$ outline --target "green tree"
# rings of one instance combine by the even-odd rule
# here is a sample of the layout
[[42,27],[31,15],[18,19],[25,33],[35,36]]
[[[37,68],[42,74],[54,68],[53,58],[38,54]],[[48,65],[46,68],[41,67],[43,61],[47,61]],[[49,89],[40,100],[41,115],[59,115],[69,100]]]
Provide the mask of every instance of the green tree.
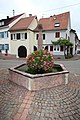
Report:
[[65,51],[67,50],[67,57],[69,53],[69,49],[72,45],[73,47],[73,43],[68,40],[64,38],[61,38],[56,41],[52,41],[53,46],[54,45],[58,45],[63,46],[64,51],[64,55],[66,59],[66,55]]

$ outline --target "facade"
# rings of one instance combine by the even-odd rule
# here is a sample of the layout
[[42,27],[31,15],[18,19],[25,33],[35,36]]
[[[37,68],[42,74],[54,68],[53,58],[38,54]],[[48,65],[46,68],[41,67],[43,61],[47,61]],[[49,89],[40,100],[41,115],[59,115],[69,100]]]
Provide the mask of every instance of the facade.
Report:
[[11,29],[9,30],[11,34],[11,39],[10,43],[11,47],[11,53],[12,55],[16,55],[17,58],[21,57],[25,57],[24,58],[29,54],[32,52],[33,52],[33,50],[35,42],[34,31],[32,31],[36,28],[37,24],[38,20],[37,22],[37,17],[35,16],[33,16],[29,15],[31,16],[20,19],[12,28],[11,26]]
[[[43,45],[43,49],[47,49],[49,51],[53,54],[55,58],[64,58],[64,51],[63,46],[58,45],[54,45],[53,46],[52,41],[56,41],[61,38],[63,38],[67,39],[71,42],[73,43],[73,47],[70,48],[70,54],[72,55],[76,54],[77,44],[77,42],[76,42],[78,38],[76,33],[75,30],[71,29],[70,12],[66,12],[61,14],[51,16],[47,18],[42,18],[38,21],[36,16],[32,16],[30,13],[29,17],[24,17],[27,15],[23,14],[20,15],[16,16],[15,16],[11,18],[7,17],[7,19],[0,20],[0,53],[4,54],[5,56],[6,54],[9,55],[16,56],[17,58],[22,57],[26,58],[25,57],[32,52],[38,49],[38,45],[39,41],[38,42],[39,36],[39,32],[38,25],[40,24],[42,27],[42,35]],[[6,21],[6,24],[2,23]],[[67,50],[66,53],[67,55]]]
[[10,47],[11,49],[10,42],[10,34],[9,30],[17,21],[26,16],[24,13],[16,16],[10,17],[8,15],[6,19],[1,19],[0,22],[0,54],[4,56],[5,55],[10,55],[11,54]]
[[78,38],[77,43],[77,54],[79,54],[80,56],[80,40]]
[[[75,36],[73,33],[72,35],[71,28],[70,14],[69,12],[65,12],[67,13],[63,13],[58,15],[51,16],[48,18],[42,18],[40,19],[38,24],[42,24],[43,29],[42,31],[43,37],[42,35],[43,41],[43,48],[48,50],[52,53],[53,53],[54,56],[58,58],[63,57],[64,59],[64,53],[63,46],[58,45],[54,45],[53,46],[52,41],[55,41],[61,38],[65,38],[69,40],[69,42],[71,38],[71,42],[74,44],[75,44]],[[38,43],[37,45],[38,36],[39,32],[37,28],[35,30],[35,36],[36,46],[34,47],[37,47]],[[74,51],[75,47],[72,52],[71,50],[71,54],[75,55],[73,54],[75,54],[75,49]],[[72,46],[74,47],[76,45]]]
[[77,48],[78,44],[77,45],[78,41],[78,37],[75,30],[71,29],[70,32],[70,40],[73,44],[73,47],[70,49],[73,55],[77,54],[77,50],[78,46]]

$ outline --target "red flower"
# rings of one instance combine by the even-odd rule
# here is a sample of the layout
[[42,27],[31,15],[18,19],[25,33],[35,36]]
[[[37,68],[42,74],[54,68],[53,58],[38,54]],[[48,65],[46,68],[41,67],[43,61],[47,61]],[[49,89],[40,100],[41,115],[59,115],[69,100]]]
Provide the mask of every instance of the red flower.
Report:
[[30,55],[30,53],[28,56],[29,59]]
[[44,61],[44,65],[48,64],[46,63],[48,62]]
[[29,59],[29,62],[33,62],[32,58],[30,61]]

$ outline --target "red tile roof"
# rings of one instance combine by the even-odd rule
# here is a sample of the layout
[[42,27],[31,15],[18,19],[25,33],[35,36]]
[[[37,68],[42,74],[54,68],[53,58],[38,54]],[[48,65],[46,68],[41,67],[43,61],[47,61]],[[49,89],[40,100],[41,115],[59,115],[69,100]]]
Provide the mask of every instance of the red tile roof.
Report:
[[[48,18],[41,18],[38,23],[38,24],[42,24],[43,30],[56,30],[67,29],[68,25],[68,21],[70,13],[68,12],[60,14],[57,15],[54,15]],[[59,23],[60,25],[61,26],[55,27],[55,25],[54,27],[55,23]],[[37,28],[36,27],[35,31],[39,30]]]
[[11,23],[18,18],[24,14],[24,13],[11,17],[9,17],[5,19],[1,19],[0,22],[4,21],[4,25],[1,26],[1,27],[9,25]]
[[7,24],[9,24],[18,18],[24,14],[23,12],[22,14],[21,14],[11,17],[12,20]]
[[32,21],[36,16],[31,16],[29,17],[21,18],[18,22],[11,27],[10,30],[11,31],[23,30],[28,29],[28,28]]

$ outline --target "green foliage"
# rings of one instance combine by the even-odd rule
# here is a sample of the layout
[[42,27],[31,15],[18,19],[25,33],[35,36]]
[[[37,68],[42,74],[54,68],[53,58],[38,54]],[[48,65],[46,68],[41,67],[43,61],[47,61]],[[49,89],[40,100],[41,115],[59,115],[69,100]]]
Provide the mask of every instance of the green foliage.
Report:
[[40,51],[36,51],[29,55],[28,54],[27,61],[28,71],[26,71],[32,74],[39,74],[51,72],[53,71],[54,61],[53,55],[46,50],[38,50]]
[[53,45],[58,45],[58,41],[51,41]]
[[69,54],[66,56],[66,59],[69,59],[73,57],[73,55]]
[[73,43],[68,40],[64,38],[62,39],[60,39],[56,41],[52,41],[52,42],[54,45],[58,45],[69,46],[73,46]]
[[[74,45],[73,44],[73,43],[68,40],[64,38],[61,38],[56,41],[52,41],[52,44],[55,45],[59,45],[64,47],[64,53],[65,59],[67,57],[69,53],[68,52],[69,47]],[[67,55],[66,57],[65,51],[67,47]]]

